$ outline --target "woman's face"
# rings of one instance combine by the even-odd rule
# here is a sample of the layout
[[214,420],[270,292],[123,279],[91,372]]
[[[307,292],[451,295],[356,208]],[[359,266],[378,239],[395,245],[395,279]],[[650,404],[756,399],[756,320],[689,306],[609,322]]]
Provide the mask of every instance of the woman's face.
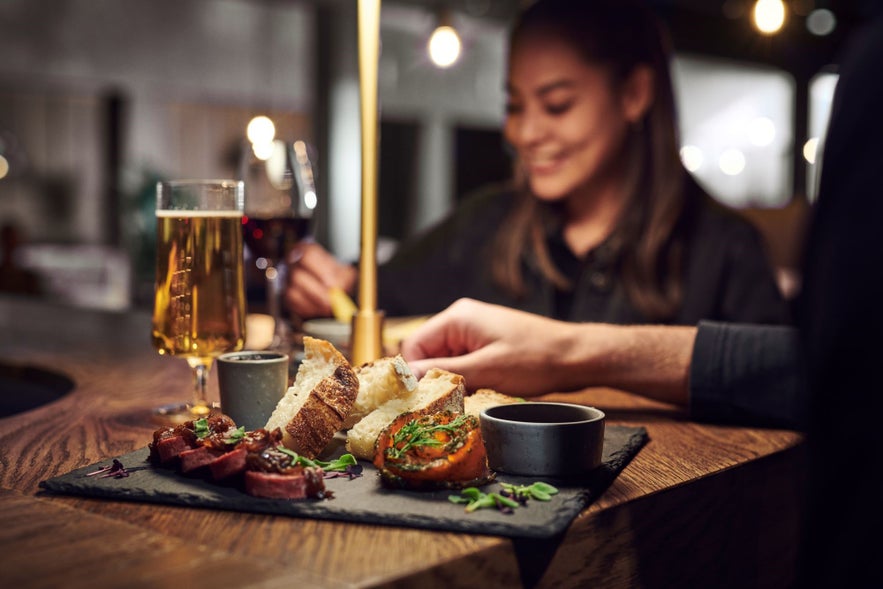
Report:
[[547,36],[522,39],[510,56],[507,90],[507,113],[504,129],[505,138],[514,147],[533,193],[542,200],[559,201],[597,185],[608,177],[622,153],[629,126],[619,93],[615,93],[605,69],[587,62],[562,40]]

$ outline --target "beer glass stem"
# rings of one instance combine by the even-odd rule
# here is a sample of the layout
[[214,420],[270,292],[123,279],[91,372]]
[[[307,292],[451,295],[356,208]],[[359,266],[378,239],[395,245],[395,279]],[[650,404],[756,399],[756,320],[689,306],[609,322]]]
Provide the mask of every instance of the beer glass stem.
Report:
[[193,366],[194,388],[194,395],[193,404],[191,408],[191,413],[195,416],[203,417],[208,416],[211,411],[207,398],[207,385],[210,369],[210,365],[200,363]]

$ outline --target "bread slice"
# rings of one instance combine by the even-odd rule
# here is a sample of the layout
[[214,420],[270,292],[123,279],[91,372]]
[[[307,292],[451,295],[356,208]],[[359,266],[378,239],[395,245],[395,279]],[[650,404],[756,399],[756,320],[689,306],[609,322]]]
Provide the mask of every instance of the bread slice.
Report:
[[265,427],[271,431],[278,427],[283,431],[283,445],[308,458],[314,458],[320,454],[343,424],[352,409],[359,390],[359,382],[355,372],[342,354],[330,342],[305,336],[304,341],[305,354],[293,384],[276,406]]
[[359,382],[359,392],[351,412],[344,423],[344,429],[350,429],[364,417],[387,401],[410,396],[417,389],[418,382],[407,363],[401,355],[382,358],[363,364],[355,369]]
[[410,411],[425,415],[446,411],[457,413],[464,413],[465,380],[461,375],[435,368],[429,370],[419,382],[415,391],[408,397],[391,399],[383,404],[363,418],[348,432],[346,446],[347,450],[357,458],[367,460],[374,460],[375,443],[382,430],[395,420],[400,414]]
[[469,415],[479,417],[482,410],[494,406],[524,402],[524,400],[518,397],[514,397],[500,393],[492,389],[479,389],[464,399],[464,412]]

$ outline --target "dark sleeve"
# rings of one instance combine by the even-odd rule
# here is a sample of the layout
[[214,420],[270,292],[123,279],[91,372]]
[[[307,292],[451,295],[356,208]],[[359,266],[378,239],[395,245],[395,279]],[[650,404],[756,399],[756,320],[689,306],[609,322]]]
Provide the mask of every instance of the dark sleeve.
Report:
[[507,196],[496,193],[483,193],[462,202],[452,214],[436,225],[401,244],[393,258],[378,268],[378,306],[389,316],[401,316],[437,313],[461,297],[468,296],[484,300],[491,298],[487,290],[492,288],[488,266],[489,247],[506,209]]
[[689,389],[691,417],[697,420],[721,423],[802,429],[806,426],[809,398],[803,381],[799,358],[798,335],[796,329],[786,326],[740,325],[705,321],[700,322],[691,361]]
[[883,411],[881,372],[883,365],[883,244],[880,237],[883,214],[883,115],[883,2],[873,1],[878,17],[851,40],[849,52],[841,63],[823,158],[818,200],[804,261],[804,286],[797,302],[797,322],[802,332],[813,402],[808,436],[810,452],[809,497],[804,527],[806,533],[800,587],[883,587],[883,570],[880,566],[880,532],[883,527],[883,485],[879,417]]

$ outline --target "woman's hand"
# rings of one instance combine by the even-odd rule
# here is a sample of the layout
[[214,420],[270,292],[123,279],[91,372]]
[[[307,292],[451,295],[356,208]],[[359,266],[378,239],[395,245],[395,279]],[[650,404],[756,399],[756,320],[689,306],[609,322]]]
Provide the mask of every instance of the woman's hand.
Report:
[[289,257],[288,279],[283,296],[287,308],[302,319],[331,316],[332,312],[329,290],[333,287],[338,287],[351,295],[357,280],[358,272],[353,266],[342,263],[320,245],[313,242],[300,242]]

